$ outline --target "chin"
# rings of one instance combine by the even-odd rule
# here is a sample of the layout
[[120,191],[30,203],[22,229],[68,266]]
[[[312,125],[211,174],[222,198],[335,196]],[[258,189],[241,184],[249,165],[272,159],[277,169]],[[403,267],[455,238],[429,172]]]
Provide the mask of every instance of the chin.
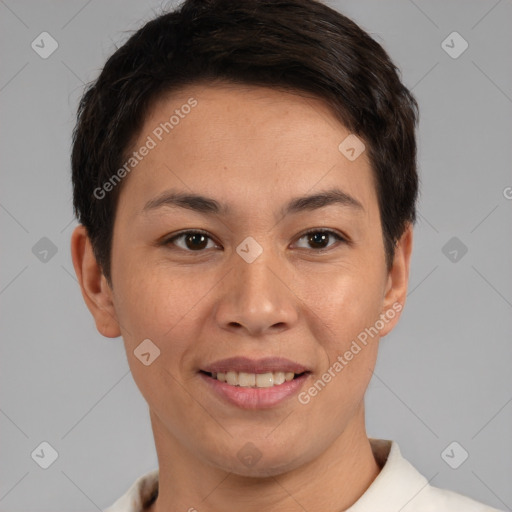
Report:
[[224,456],[220,457],[215,457],[215,460],[210,459],[211,464],[222,470],[242,477],[261,478],[268,478],[278,476],[293,470],[301,466],[302,462],[297,458],[290,459],[290,452],[289,450],[284,453],[275,454],[271,457],[265,456],[254,447],[251,443],[247,443],[242,449],[234,453],[229,457]]

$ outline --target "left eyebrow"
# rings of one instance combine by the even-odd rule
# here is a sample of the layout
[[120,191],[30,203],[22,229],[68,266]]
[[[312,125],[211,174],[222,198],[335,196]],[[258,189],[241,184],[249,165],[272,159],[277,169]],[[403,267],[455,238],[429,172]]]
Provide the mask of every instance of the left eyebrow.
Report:
[[313,195],[298,197],[291,200],[281,212],[283,216],[290,214],[299,213],[303,211],[310,211],[332,205],[336,205],[357,211],[364,212],[364,207],[357,199],[345,192],[337,188],[333,188]]
[[[232,208],[226,204],[223,204],[212,198],[201,195],[170,190],[164,192],[155,198],[148,201],[143,208],[143,213],[165,206],[172,207],[179,207],[192,210],[204,214],[211,214],[224,216],[232,214]],[[281,210],[282,217],[289,214],[296,214],[305,211],[311,211],[332,205],[336,205],[356,211],[364,212],[364,207],[359,201],[347,193],[337,188],[333,188],[316,194],[297,197],[290,200]]]

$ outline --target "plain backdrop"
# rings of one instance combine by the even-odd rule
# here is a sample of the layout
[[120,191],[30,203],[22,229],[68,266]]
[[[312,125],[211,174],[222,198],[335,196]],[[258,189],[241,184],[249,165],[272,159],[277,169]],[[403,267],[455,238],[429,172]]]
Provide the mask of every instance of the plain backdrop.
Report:
[[[414,93],[422,109],[418,137],[421,191],[408,298],[399,326],[381,342],[380,357],[366,399],[368,435],[398,441],[403,454],[436,486],[449,488],[504,510],[512,509],[512,392],[510,367],[512,360],[512,215],[512,59],[512,4],[509,0],[409,1],[332,1],[328,4],[352,18],[385,47],[402,72],[403,81]],[[101,1],[0,0],[0,163],[1,175],[0,200],[1,252],[0,283],[1,326],[0,363],[0,506],[1,512],[102,510],[116,500],[138,476],[158,466],[147,407],[131,377],[121,339],[107,339],[98,334],[80,293],[70,258],[69,239],[76,222],[72,210],[69,154],[77,104],[87,82],[96,78],[107,57],[136,29],[167,5],[158,1],[114,0]],[[58,458],[46,469],[41,468],[40,451]],[[57,44],[57,49],[45,59],[40,55]],[[454,470],[446,461],[459,463],[468,454],[467,459]]]

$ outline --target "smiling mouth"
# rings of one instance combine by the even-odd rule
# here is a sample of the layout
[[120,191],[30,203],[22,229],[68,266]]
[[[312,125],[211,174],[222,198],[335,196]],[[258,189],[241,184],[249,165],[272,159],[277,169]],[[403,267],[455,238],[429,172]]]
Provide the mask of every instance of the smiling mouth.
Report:
[[252,373],[231,371],[225,372],[206,372],[202,370],[200,372],[214,379],[232,386],[250,388],[268,388],[278,386],[291,381],[306,374],[311,373],[307,371],[301,373],[287,372],[280,372]]

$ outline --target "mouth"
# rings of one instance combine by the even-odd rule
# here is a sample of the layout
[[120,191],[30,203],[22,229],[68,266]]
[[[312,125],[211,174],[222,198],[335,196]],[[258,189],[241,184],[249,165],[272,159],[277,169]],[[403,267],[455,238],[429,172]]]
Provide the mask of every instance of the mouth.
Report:
[[202,367],[198,372],[207,389],[220,400],[244,409],[267,409],[283,404],[300,391],[310,379],[313,372],[312,369],[284,358],[276,357],[269,357],[257,360],[244,357],[232,357]]
[[218,381],[234,386],[248,388],[268,388],[278,386],[291,381],[311,372],[305,371],[298,373],[287,371],[280,371],[260,373],[253,373],[232,371],[222,372],[208,372],[201,370],[200,372],[209,377]]

